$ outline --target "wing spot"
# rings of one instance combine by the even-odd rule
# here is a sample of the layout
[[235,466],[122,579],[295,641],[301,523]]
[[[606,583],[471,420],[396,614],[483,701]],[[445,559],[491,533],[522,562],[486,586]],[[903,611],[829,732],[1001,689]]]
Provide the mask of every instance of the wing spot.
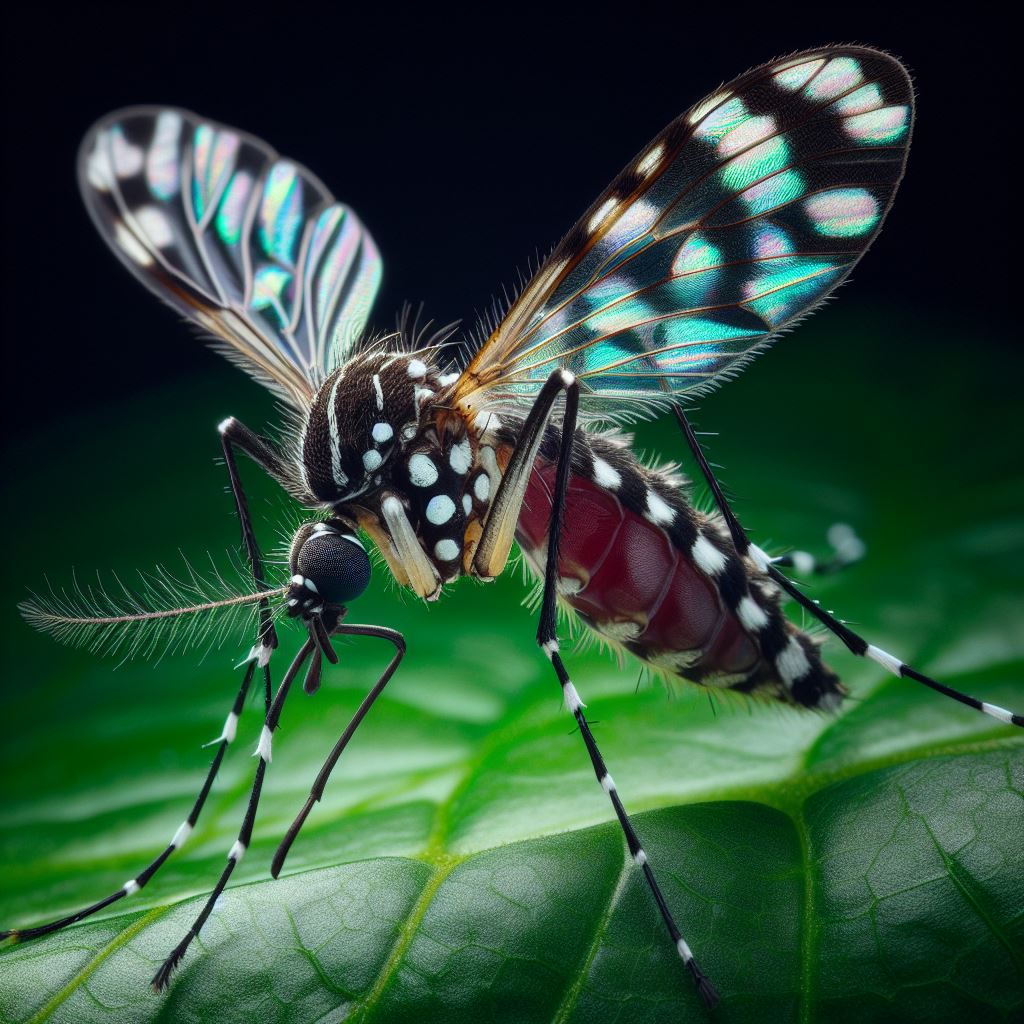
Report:
[[587,230],[591,233],[595,232],[602,224],[614,211],[618,205],[618,200],[612,196],[605,200],[588,221]]
[[656,168],[661,160],[665,150],[664,144],[659,141],[647,153],[642,156],[637,165],[637,172],[643,177],[648,177]]

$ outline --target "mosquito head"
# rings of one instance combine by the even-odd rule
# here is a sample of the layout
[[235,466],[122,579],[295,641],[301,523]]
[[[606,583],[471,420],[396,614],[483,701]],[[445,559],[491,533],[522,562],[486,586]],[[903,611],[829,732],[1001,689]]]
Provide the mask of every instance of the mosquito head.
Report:
[[368,586],[371,573],[370,562],[366,551],[356,535],[340,521],[304,524],[296,533],[291,545],[290,560],[292,579],[288,594],[289,615],[305,617],[322,613],[326,608],[343,606],[360,596]]
[[396,457],[419,432],[427,408],[441,386],[440,379],[428,361],[429,353],[394,353],[374,351],[358,356],[328,376],[316,394],[301,437],[302,468],[309,490],[318,501],[338,505],[377,489],[386,481]]

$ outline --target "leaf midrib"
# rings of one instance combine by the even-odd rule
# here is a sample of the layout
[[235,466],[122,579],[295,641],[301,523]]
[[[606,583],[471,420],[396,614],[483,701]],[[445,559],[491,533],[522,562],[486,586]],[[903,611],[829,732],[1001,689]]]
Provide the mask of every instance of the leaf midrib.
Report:
[[[824,788],[882,769],[914,761],[1019,747],[1019,740],[1009,735],[982,741],[954,741],[942,747],[902,751],[868,762],[852,763],[839,771],[813,773],[783,799],[777,799],[787,785],[777,783],[758,794],[748,786],[689,803],[736,799],[767,805],[788,815],[800,840],[804,883],[803,924],[801,930],[801,984],[800,1021],[810,1022],[813,1009],[813,914],[814,894],[809,842],[803,810],[807,799]],[[511,842],[480,848],[458,856],[443,851],[444,815],[439,813],[431,843],[420,855],[406,859],[428,864],[434,869],[414,907],[402,925],[398,937],[365,999],[360,1004],[351,1020],[365,1024],[392,981],[436,895],[446,879],[464,861],[493,850],[543,836],[522,836]],[[85,964],[53,997],[30,1018],[29,1024],[45,1022],[110,956],[148,926],[193,896],[153,908],[127,925]],[[629,864],[624,855],[623,866],[583,963],[576,983],[568,989],[554,1019],[559,1024],[567,1020],[583,987],[584,978],[628,875]],[[976,896],[956,873],[954,866],[940,849],[948,873],[975,911],[1019,964],[1011,943],[979,905]],[[442,804],[449,807],[472,777],[472,769]],[[265,878],[233,887],[238,888],[266,884]],[[321,866],[295,872],[293,877],[325,869]],[[643,811],[686,805],[660,803]],[[345,863],[367,863],[381,858],[371,857]],[[775,794],[776,800],[765,800],[758,797]],[[487,757],[484,749],[473,765]],[[586,828],[605,825],[610,819]]]

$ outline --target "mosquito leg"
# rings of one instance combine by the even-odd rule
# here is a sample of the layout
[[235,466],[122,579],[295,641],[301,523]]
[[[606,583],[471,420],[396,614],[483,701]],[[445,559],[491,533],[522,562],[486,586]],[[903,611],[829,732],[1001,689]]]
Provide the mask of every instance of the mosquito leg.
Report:
[[565,705],[576,721],[590,757],[598,783],[608,795],[635,864],[642,872],[678,954],[692,977],[703,1000],[708,1007],[714,1006],[719,998],[714,986],[699,967],[670,910],[651,867],[646,853],[620,798],[615,784],[606,766],[583,710],[584,705],[561,659],[557,637],[556,583],[558,578],[558,550],[564,514],[571,464],[572,444],[576,426],[579,390],[578,384],[571,378],[565,382],[566,402],[561,429],[556,479],[548,537],[548,546],[541,611],[537,640],[552,664],[562,688]]
[[780,568],[791,568],[801,575],[826,575],[833,574],[861,560],[866,552],[866,546],[851,527],[843,523],[836,523],[827,531],[827,539],[832,551],[831,556],[825,560],[820,560],[807,551],[795,550],[771,559],[772,564]]
[[293,681],[315,646],[315,641],[310,637],[303,645],[287,671],[267,712],[256,753],[258,760],[248,806],[236,840],[228,853],[227,863],[201,911],[183,939],[167,958],[152,979],[152,986],[158,991],[166,987],[172,973],[205,923],[237,864],[242,858],[250,842],[267,765],[271,759],[272,735],[278,724],[282,708]]
[[[280,457],[270,444],[239,421],[232,417],[223,421],[219,426],[223,454],[240,524],[243,542],[256,586],[262,590],[267,589],[261,554],[254,532],[247,500],[238,470],[234,453],[236,447],[245,452],[269,475],[280,482],[287,480],[287,473]],[[264,600],[260,604],[260,629],[256,652],[260,666],[265,666],[278,642],[268,601]],[[270,680],[268,674],[265,679],[265,698],[268,708],[270,701]]]
[[717,506],[726,524],[737,552],[741,557],[749,556],[759,568],[832,633],[855,655],[869,658],[898,677],[909,678],[969,707],[987,714],[1003,723],[1024,727],[1024,716],[948,687],[904,663],[897,657],[871,644],[818,605],[785,576],[769,556],[750,540],[731,508],[694,432],[682,409],[673,405],[673,412],[691,451],[714,497]]
[[406,651],[405,640],[401,633],[387,628],[373,625],[341,624],[334,629],[333,634],[374,637],[386,640],[395,647],[395,653],[379,679],[367,694],[323,765],[311,789],[310,795],[276,851],[272,862],[271,873],[274,878],[278,877],[292,845],[314,805],[320,800],[333,769],[356,730],[397,669]]
[[182,846],[194,829],[225,755],[228,746],[234,739],[239,718],[256,669],[256,662],[250,662],[245,673],[241,686],[226,720],[220,737],[213,742],[219,745],[199,794],[188,816],[175,833],[167,847],[140,873],[109,896],[73,914],[47,924],[31,928],[0,932],[0,939],[12,937],[19,941],[38,938],[84,919],[114,903],[123,897],[134,894],[146,885],[176,849]]

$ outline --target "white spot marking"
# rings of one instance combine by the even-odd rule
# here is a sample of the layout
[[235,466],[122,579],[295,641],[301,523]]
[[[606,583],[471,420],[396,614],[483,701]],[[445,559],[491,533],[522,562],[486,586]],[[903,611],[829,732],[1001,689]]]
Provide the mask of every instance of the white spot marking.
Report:
[[447,495],[442,494],[432,497],[427,505],[425,514],[429,522],[435,525],[441,525],[448,522],[456,511],[455,502]]
[[486,434],[491,432],[495,432],[501,429],[502,423],[500,419],[495,413],[488,411],[481,411],[474,416],[473,427],[482,434]]
[[464,494],[462,498],[462,503],[465,515],[468,516],[472,513],[472,497],[468,494]]
[[416,387],[414,390],[414,404],[418,407],[434,396],[434,392],[432,389],[425,387]]
[[141,887],[135,879],[127,881],[123,886],[123,890],[125,894],[130,896],[139,891]]
[[363,453],[362,459],[363,465],[367,472],[372,472],[380,467],[383,462],[383,457],[380,452],[373,450],[369,450]]
[[616,790],[616,785],[610,773],[606,772],[600,781],[600,785],[605,792],[609,794]]
[[240,840],[236,840],[232,846],[228,854],[228,859],[237,863],[241,861],[245,854],[247,848],[245,843]]
[[383,422],[379,422],[374,425],[371,432],[374,441],[378,443],[383,443],[389,440],[393,437],[394,433],[393,427],[389,423]]
[[542,649],[548,658],[551,659],[554,653],[556,653],[560,650],[558,640],[556,639],[552,639],[544,642],[542,645]]
[[473,486],[474,494],[479,501],[484,502],[488,500],[490,492],[490,480],[486,473],[481,473],[475,480]]
[[113,178],[113,172],[108,155],[102,145],[104,135],[99,135],[93,149],[89,156],[87,164],[87,180],[92,187],[101,192],[108,192]]
[[564,387],[568,388],[573,386],[576,380],[575,375],[569,371],[564,369],[560,371],[560,378]]
[[776,665],[783,682],[790,686],[810,672],[811,666],[803,647],[796,638],[791,637],[786,646],[776,658]]
[[571,577],[559,577],[556,585],[559,593],[565,596],[571,596],[580,593],[584,587],[583,581],[577,578]]
[[597,230],[610,214],[616,209],[618,202],[614,197],[608,197],[595,212],[588,223],[587,230],[592,233]]
[[827,712],[833,712],[839,709],[843,700],[842,694],[835,691],[831,691],[823,694],[818,701],[817,706],[820,709]]
[[318,593],[318,589],[311,579],[307,578],[303,578],[303,585],[313,593]]
[[258,756],[265,762],[270,763],[272,760],[272,730],[264,724],[258,744],[253,756]]
[[693,958],[690,948],[684,939],[680,938],[677,942],[676,947],[678,952],[684,963],[689,963]]
[[641,176],[646,177],[654,171],[660,161],[664,151],[664,147],[663,143],[659,142],[648,151],[638,162],[636,170]]
[[459,545],[452,539],[446,538],[437,542],[434,547],[434,553],[438,560],[443,561],[454,561],[459,557],[460,551]]
[[452,469],[455,473],[462,475],[468,471],[472,463],[471,447],[468,439],[464,439],[452,447],[449,456],[449,462]]
[[563,694],[566,708],[571,714],[575,714],[581,708],[586,706],[582,701],[575,687],[571,682],[567,682],[563,688]]
[[439,383],[442,387],[446,387],[456,382],[461,375],[459,372],[451,372],[453,373],[446,374],[439,377]]
[[898,677],[901,676],[902,663],[899,659],[877,647],[873,645],[869,645],[865,653],[867,657],[874,661]]
[[187,840],[190,836],[193,830],[193,825],[185,820],[179,827],[172,838],[170,845],[176,849],[180,848]]
[[707,575],[715,575],[723,570],[727,562],[726,556],[705,537],[701,535],[691,548],[691,554],[696,565]]
[[115,224],[115,239],[117,243],[134,262],[146,267],[151,266],[154,261],[152,256],[143,245],[122,221],[118,220]]
[[375,391],[377,408],[382,411],[384,407],[384,398],[379,374],[374,374],[372,378],[373,387]]
[[433,485],[438,480],[438,471],[433,461],[426,455],[422,453],[416,453],[409,459],[408,466],[410,480],[414,486],[427,487]]
[[803,551],[793,551],[791,555],[794,570],[801,575],[807,575],[813,573],[816,562],[814,556],[807,552]]
[[[676,511],[653,490],[648,489],[646,493],[647,517],[656,524],[671,524],[676,518]],[[724,565],[724,555],[722,559]]]
[[236,738],[239,716],[236,712],[232,711],[227,716],[220,737],[214,741],[216,743],[225,741],[230,744]]
[[827,539],[834,549],[837,557],[845,564],[857,561],[864,557],[867,549],[866,545],[856,534],[852,527],[844,523],[836,523],[831,526],[827,532]]
[[752,632],[758,632],[768,624],[769,619],[763,608],[748,595],[742,598],[737,608],[737,616],[742,626]]
[[425,363],[418,359],[413,359],[408,362],[407,373],[410,379],[417,380],[423,379],[426,376],[427,370]]
[[644,850],[641,847],[634,856],[634,861],[637,867],[642,868],[647,862],[647,856]]
[[605,460],[596,456],[593,461],[593,478],[595,483],[604,488],[614,490],[620,488],[622,481],[621,474],[610,464]]
[[767,554],[758,546],[754,544],[750,544],[748,550],[748,554],[762,572],[767,573],[771,564],[771,560]]
[[110,148],[114,172],[118,178],[126,178],[134,175],[141,171],[144,161],[144,154],[143,149],[128,142],[118,128],[110,133]]
[[226,433],[230,428],[234,421],[234,417],[228,417],[220,422],[218,425],[218,432],[222,435]]
[[708,98],[693,109],[687,118],[688,122],[692,125],[698,124],[709,113],[721,104],[727,101],[730,97],[732,93],[724,92],[720,92]]
[[1013,716],[1011,711],[990,703],[982,702],[981,710],[985,713],[1007,724],[1013,724],[1012,720]]
[[290,579],[290,583],[299,586],[303,585],[305,581],[305,577],[300,574],[294,574]]
[[419,429],[417,423],[408,423],[402,428],[401,433],[402,439],[408,441],[413,439],[416,435]]
[[264,668],[269,664],[273,652],[273,648],[265,644],[261,644],[257,653],[256,661],[259,668]]
[[171,245],[174,241],[173,229],[166,215],[158,208],[154,206],[145,206],[134,211],[134,217],[144,233],[155,246],[162,249]]

